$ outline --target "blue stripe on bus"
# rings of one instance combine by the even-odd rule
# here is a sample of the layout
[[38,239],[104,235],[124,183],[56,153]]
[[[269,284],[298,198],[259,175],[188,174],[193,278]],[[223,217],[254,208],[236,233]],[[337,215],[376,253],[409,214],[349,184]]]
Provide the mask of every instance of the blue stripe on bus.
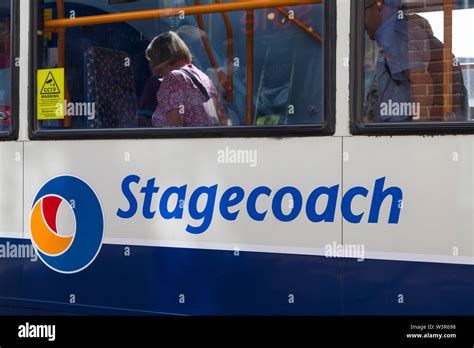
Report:
[[[32,263],[29,259],[9,258],[0,261],[0,314],[16,314],[15,306],[23,308],[19,313],[24,314],[27,308],[35,309],[32,313],[66,312],[85,314],[127,314],[136,315],[159,314],[210,315],[458,315],[474,315],[474,266],[417,262],[377,260],[366,260],[360,263],[356,260],[257,252],[242,252],[236,257],[232,251],[225,251],[156,247],[131,246],[131,256],[124,256],[124,246],[104,244],[99,255],[91,266],[78,274],[67,275],[54,272],[38,260]],[[0,239],[0,243],[30,244],[28,240]],[[75,296],[76,304],[69,304],[71,293]],[[184,303],[180,303],[180,294],[184,294]],[[402,294],[404,303],[399,302]]]

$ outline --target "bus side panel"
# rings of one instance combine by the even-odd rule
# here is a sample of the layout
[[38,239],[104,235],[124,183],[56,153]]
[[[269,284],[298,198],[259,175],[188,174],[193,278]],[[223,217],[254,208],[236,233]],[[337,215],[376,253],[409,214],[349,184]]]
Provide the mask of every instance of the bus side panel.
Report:
[[[0,299],[6,298],[10,299],[18,296],[18,290],[21,283],[21,279],[22,267],[15,263],[18,261],[22,262],[26,260],[19,259],[17,253],[7,241],[11,238],[23,238],[23,221],[22,217],[23,205],[23,144],[12,142],[0,142],[0,273],[2,279],[0,283],[1,292]],[[4,313],[1,307],[0,309],[0,314]]]
[[[402,188],[403,198],[396,196],[395,207],[391,205],[394,196],[388,196],[383,202],[377,223],[369,223],[369,219],[377,220],[375,210],[372,217],[368,212],[372,197],[368,199],[357,198],[353,201],[352,208],[354,212],[367,211],[360,224],[344,223],[344,243],[365,246],[365,259],[378,259],[382,260],[346,261],[344,271],[345,309],[348,314],[418,314],[435,315],[474,314],[474,269],[473,262],[474,250],[473,227],[473,140],[468,136],[426,138],[418,137],[377,138],[357,137],[344,139],[344,151],[350,155],[350,160],[344,163],[344,184],[346,188],[357,184],[372,185],[374,178],[385,178],[384,188],[397,187]],[[390,210],[397,211],[397,206],[401,207],[398,223],[389,223]]]
[[23,223],[22,219],[23,205],[23,144],[12,142],[0,142],[0,237],[14,237],[19,238],[23,237]]
[[[341,178],[341,140],[335,138],[301,139],[223,139],[201,140],[38,142],[25,144],[26,157],[25,170],[25,224],[29,221],[31,206],[40,188],[54,176],[74,175],[87,182],[100,199],[105,221],[104,243],[97,257],[88,268],[76,274],[60,274],[40,262],[8,260],[10,269],[20,274],[16,293],[25,301],[20,305],[43,309],[92,313],[108,313],[112,310],[122,310],[132,314],[217,314],[224,315],[247,314],[341,314],[342,259],[323,257],[325,246],[341,242],[341,220],[339,215],[332,223],[312,223],[307,219],[304,205],[296,220],[289,222],[277,221],[272,210],[272,200],[277,190],[292,185],[301,192],[305,201],[315,187],[339,185]],[[190,196],[200,186],[211,187],[218,184],[211,224],[204,232],[197,234],[186,232],[188,226],[198,226],[203,222],[189,214]],[[183,219],[166,220],[161,218],[159,206],[163,192],[170,187],[187,185]],[[239,185],[245,192],[245,200],[230,211],[240,211],[236,221],[224,220],[218,204],[224,190]],[[245,203],[251,191],[260,186],[268,186],[272,191],[271,197],[259,196],[256,207],[259,212],[269,211],[262,222],[250,218]],[[130,203],[123,193],[123,180],[133,174],[139,182],[128,185],[137,202],[136,212],[129,219],[117,216],[118,210],[129,211]],[[144,218],[145,197],[143,188],[152,182],[159,190],[150,200],[154,217]],[[232,160],[231,153],[235,150],[255,151],[257,159],[238,163]],[[75,223],[68,221],[71,215],[66,205],[58,215],[58,229],[68,230]],[[285,196],[280,204],[286,215],[297,202]],[[324,209],[322,198],[319,209]]]

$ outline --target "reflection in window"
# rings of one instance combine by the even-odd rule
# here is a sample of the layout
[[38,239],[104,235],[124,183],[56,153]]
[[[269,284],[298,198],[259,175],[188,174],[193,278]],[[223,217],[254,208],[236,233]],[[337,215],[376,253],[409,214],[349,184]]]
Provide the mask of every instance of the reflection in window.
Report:
[[[41,114],[37,111],[37,127],[41,129],[88,129],[154,127],[160,128],[177,127],[216,127],[321,124],[324,120],[323,63],[323,6],[320,1],[301,0],[301,5],[245,11],[220,12],[202,15],[185,15],[124,22],[67,27],[63,40],[57,29],[42,31],[38,56],[38,70],[65,68],[64,98],[57,113]],[[181,0],[145,2],[110,1],[106,4],[90,0],[80,2],[64,1],[64,13],[73,13],[75,18],[155,9],[183,7],[208,3],[208,1]],[[57,1],[45,1],[40,11],[46,21],[61,18],[65,15],[57,12]]]
[[466,1],[454,1],[452,6],[441,1],[431,1],[417,2],[401,0],[365,0],[365,28],[366,32],[365,57],[365,78],[364,82],[365,96],[363,118],[363,122],[449,122],[470,121],[474,104],[473,76],[474,50],[472,39],[474,32],[474,9],[467,8]]
[[0,132],[9,132],[11,129],[11,52],[11,15],[10,0],[0,0]]

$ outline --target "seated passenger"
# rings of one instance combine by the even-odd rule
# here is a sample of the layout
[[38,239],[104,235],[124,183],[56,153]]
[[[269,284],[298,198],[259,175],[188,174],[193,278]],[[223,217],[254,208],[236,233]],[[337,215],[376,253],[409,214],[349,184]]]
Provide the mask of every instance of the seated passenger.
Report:
[[202,72],[192,64],[192,56],[187,46],[175,32],[166,32],[153,39],[146,52],[146,56],[153,70],[153,75],[163,77],[157,96],[157,107],[152,118],[152,124],[156,127],[195,127],[228,125],[228,119],[222,106],[219,95],[214,85],[207,75]]
[[152,75],[147,81],[138,104],[138,119],[139,127],[152,127],[151,119],[157,107],[157,94],[160,88],[161,80],[156,76]]
[[[210,42],[210,40],[206,32],[193,25],[183,25],[176,30],[176,34],[181,38],[190,49],[193,55],[193,61],[195,65],[209,77],[217,89],[218,93],[222,98],[224,111],[229,119],[229,125],[236,126],[242,124],[237,110],[238,108],[236,104],[238,98],[234,98],[234,101],[231,103],[226,100],[229,91],[224,87],[225,83],[220,80],[219,73],[228,74],[229,64],[228,57],[222,58],[217,50],[212,50],[215,55],[215,59],[218,65],[216,68],[212,65],[206,69],[202,68],[211,60],[207,53],[203,42],[206,40]],[[229,45],[233,46],[233,38],[223,40],[222,47],[226,47]],[[239,81],[235,79],[232,93],[238,94]]]
[[[365,28],[370,39],[376,42],[379,51],[376,64],[374,77],[368,92],[364,113],[368,120],[374,122],[403,122],[415,120],[429,121],[456,120],[464,120],[467,113],[467,92],[464,85],[462,72],[459,64],[452,64],[452,85],[447,87],[452,91],[449,95],[451,102],[449,106],[451,113],[444,115],[444,98],[443,84],[444,79],[443,56],[444,48],[443,43],[434,36],[430,23],[424,18],[416,14],[406,14],[401,8],[401,0],[365,0]],[[454,55],[451,60],[455,62]]]

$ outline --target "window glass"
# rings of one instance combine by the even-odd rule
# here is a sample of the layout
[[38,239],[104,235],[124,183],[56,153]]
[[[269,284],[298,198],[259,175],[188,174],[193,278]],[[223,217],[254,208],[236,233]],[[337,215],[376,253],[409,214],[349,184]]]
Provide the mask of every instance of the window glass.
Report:
[[11,132],[11,105],[12,107],[11,98],[11,2],[8,0],[0,0],[0,134],[3,133],[7,134]]
[[397,0],[365,0],[365,46],[363,123],[380,123],[465,122],[472,121],[474,102],[474,47],[472,40],[474,33],[474,9],[471,1],[445,1],[433,0],[419,1]]
[[[134,128],[169,128],[301,125],[321,125],[324,121],[324,60],[323,40],[324,34],[324,6],[321,1],[288,1],[289,6],[247,9],[235,8],[240,1],[200,1],[196,0],[124,1],[109,0],[55,1],[46,0],[40,8],[45,27],[40,33],[40,45],[37,50],[36,128],[42,130]],[[196,14],[190,9],[211,4],[212,13]],[[136,14],[152,10],[159,10],[153,18],[138,18]],[[107,15],[120,13],[124,15],[119,21],[108,21]],[[98,16],[98,22],[73,22],[90,16]],[[62,32],[57,20],[64,17],[67,26]],[[171,17],[165,9],[180,8]]]

